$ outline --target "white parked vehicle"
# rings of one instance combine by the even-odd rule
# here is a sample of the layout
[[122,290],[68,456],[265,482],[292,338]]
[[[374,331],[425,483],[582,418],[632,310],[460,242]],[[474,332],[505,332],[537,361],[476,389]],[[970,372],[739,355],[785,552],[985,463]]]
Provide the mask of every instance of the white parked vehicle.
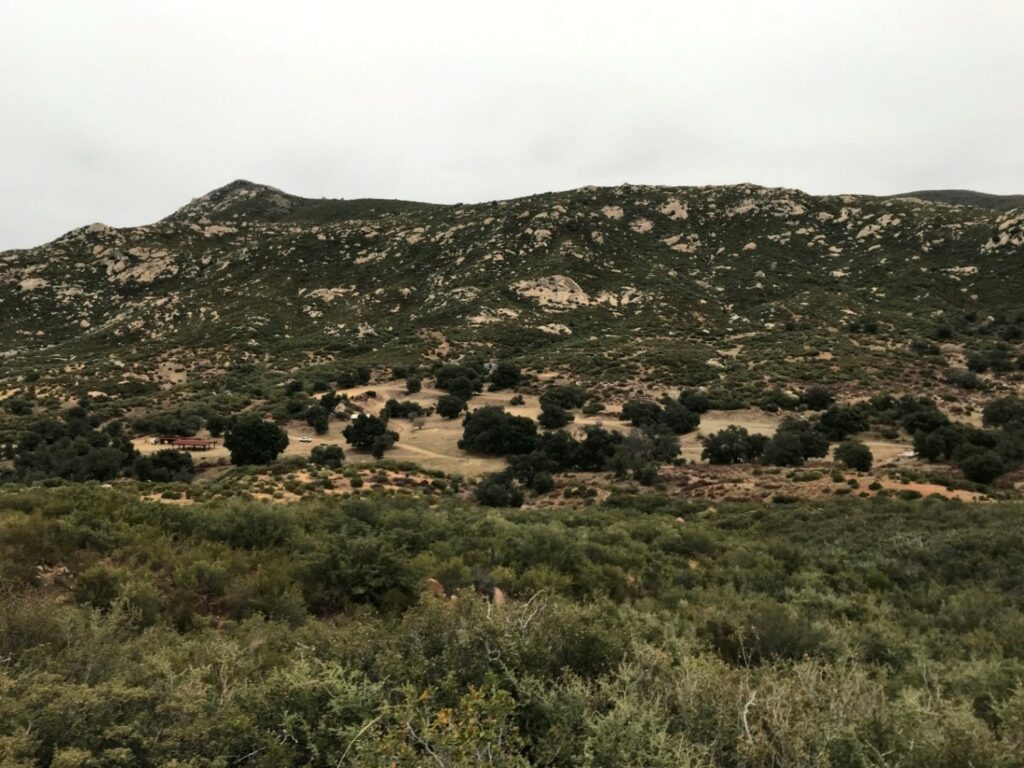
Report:
[[303,436],[299,438],[299,442],[304,443],[308,443],[312,442],[312,438],[311,438],[307,436]]

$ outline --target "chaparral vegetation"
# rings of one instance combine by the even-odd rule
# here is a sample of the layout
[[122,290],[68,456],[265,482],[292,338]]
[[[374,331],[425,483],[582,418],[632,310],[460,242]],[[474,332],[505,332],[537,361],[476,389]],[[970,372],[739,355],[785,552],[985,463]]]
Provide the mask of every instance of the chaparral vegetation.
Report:
[[589,188],[469,206],[374,200],[309,200],[242,180],[213,191],[147,228],[84,227],[40,248],[0,253],[0,688],[0,766],[238,768],[379,766],[609,768],[939,768],[1024,766],[1024,309],[1024,214],[1013,200],[950,192],[883,198],[742,186]]

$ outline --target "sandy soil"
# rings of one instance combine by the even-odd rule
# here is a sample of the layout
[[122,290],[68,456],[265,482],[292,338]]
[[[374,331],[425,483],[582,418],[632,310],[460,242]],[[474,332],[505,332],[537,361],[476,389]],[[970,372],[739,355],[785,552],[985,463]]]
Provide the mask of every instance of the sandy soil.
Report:
[[976,501],[982,498],[982,494],[964,490],[949,489],[937,484],[925,483],[903,483],[887,478],[876,478],[883,488],[896,492],[903,490],[917,491],[923,496],[938,495],[950,499],[954,499],[967,502]]

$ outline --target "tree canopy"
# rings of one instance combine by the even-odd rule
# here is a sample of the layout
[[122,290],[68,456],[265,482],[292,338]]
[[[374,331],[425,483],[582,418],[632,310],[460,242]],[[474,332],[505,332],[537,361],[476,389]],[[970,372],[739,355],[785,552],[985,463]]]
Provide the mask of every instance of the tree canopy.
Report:
[[266,464],[274,460],[289,445],[289,439],[285,431],[276,424],[265,420],[256,414],[245,414],[235,419],[225,433],[224,446],[230,450],[232,463],[238,465]]
[[529,453],[537,442],[537,424],[529,418],[511,415],[499,406],[488,406],[472,411],[464,420],[463,436],[459,443],[459,447],[468,451],[491,455],[505,455]]

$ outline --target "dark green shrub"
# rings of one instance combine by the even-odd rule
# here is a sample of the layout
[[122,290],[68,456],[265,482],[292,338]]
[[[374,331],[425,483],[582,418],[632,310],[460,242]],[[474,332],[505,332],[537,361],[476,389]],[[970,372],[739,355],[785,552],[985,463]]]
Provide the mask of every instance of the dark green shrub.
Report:
[[139,480],[151,482],[189,482],[193,478],[195,470],[192,456],[184,452],[172,449],[166,449],[147,456],[139,456],[135,461],[133,467],[133,474]]
[[698,414],[706,413],[711,407],[711,400],[707,394],[699,390],[689,389],[685,389],[680,392],[678,399],[679,403],[692,412]]
[[225,433],[224,446],[230,450],[232,463],[239,465],[265,464],[274,460],[289,444],[288,436],[282,429],[272,422],[266,421],[254,414],[246,414],[237,418]]
[[974,482],[985,484],[992,482],[1006,471],[1006,466],[998,454],[990,450],[982,450],[972,453],[958,463],[960,468],[968,479]]
[[411,400],[399,401],[395,399],[388,399],[380,415],[381,419],[398,418],[410,418],[424,414],[425,410],[422,406]]
[[564,427],[573,420],[573,416],[569,412],[557,405],[552,403],[546,403],[543,407],[538,419],[539,425],[546,429],[558,429]]
[[830,405],[820,418],[818,427],[825,436],[834,441],[839,441],[849,436],[864,431],[868,428],[868,420],[863,408],[856,406],[850,406]]
[[315,465],[333,468],[337,468],[341,466],[344,460],[344,452],[340,445],[318,445],[311,450],[310,457],[310,461]]
[[385,422],[380,418],[365,414],[359,414],[342,432],[347,442],[358,449],[374,451],[374,455],[378,457],[376,452],[386,450],[398,440],[398,434],[388,430]]
[[830,405],[834,403],[834,397],[828,389],[820,385],[815,385],[808,388],[801,396],[800,400],[808,409],[818,411],[827,409]]
[[719,432],[711,434],[705,437],[701,457],[713,464],[730,464],[752,462],[761,457],[769,438],[760,434],[751,434],[744,428],[732,424]]
[[458,397],[450,395],[444,395],[438,399],[436,406],[436,412],[443,417],[447,419],[453,419],[459,416],[466,408],[466,402]]
[[492,388],[498,390],[514,387],[519,384],[521,377],[521,369],[511,362],[503,361],[497,364],[490,377]]
[[489,406],[472,411],[464,420],[463,436],[458,443],[460,449],[490,455],[505,455],[529,453],[537,443],[537,425],[530,419],[509,414],[498,406]]
[[306,410],[305,417],[308,424],[313,427],[317,434],[325,434],[328,430],[328,419],[329,415],[326,409],[319,405],[312,405]]
[[870,470],[873,461],[873,457],[869,448],[861,442],[852,439],[843,441],[836,449],[835,454],[835,458],[849,468],[863,472]]
[[547,404],[555,405],[567,410],[583,407],[588,397],[587,391],[575,385],[554,385],[547,388],[541,396],[540,401],[542,407]]
[[478,484],[474,495],[476,500],[482,505],[492,507],[518,507],[522,505],[524,498],[522,492],[508,476],[503,473],[486,475]]
[[1024,423],[1024,399],[1014,396],[1007,396],[990,401],[983,409],[983,422],[986,426],[999,427],[1015,423]]

